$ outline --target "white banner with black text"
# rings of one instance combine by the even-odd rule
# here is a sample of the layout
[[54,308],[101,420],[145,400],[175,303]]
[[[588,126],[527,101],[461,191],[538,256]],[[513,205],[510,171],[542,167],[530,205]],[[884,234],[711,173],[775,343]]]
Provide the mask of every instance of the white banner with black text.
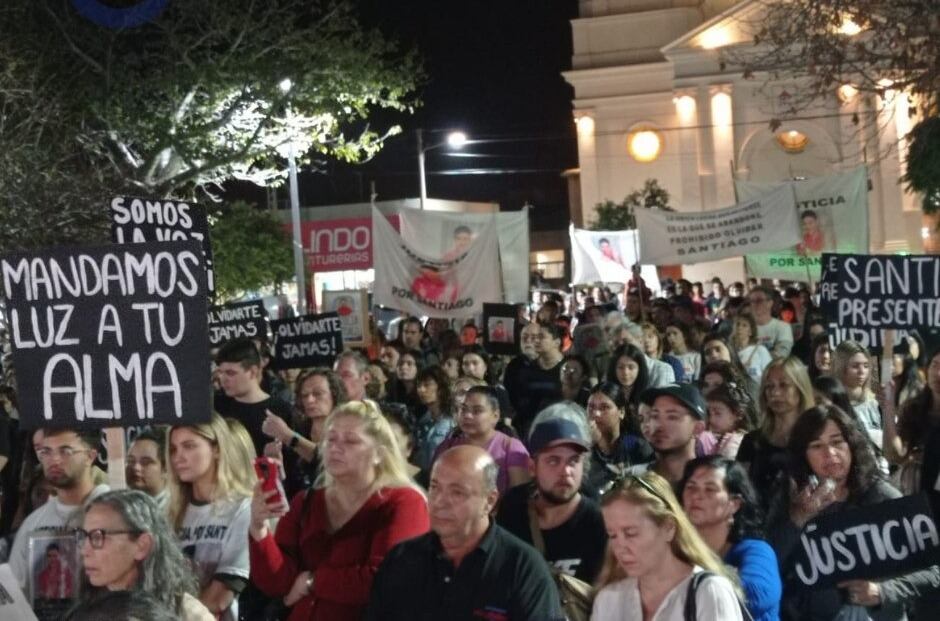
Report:
[[723,209],[695,213],[666,212],[643,209],[635,210],[639,234],[640,260],[645,264],[692,264],[741,256],[755,252],[766,252],[793,246],[800,240],[797,212],[793,208],[793,190],[786,185],[751,200]]

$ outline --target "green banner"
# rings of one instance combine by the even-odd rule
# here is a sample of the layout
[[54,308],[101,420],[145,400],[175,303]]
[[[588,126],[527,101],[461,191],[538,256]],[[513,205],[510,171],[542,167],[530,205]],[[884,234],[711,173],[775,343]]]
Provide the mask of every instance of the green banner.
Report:
[[792,187],[795,198],[795,207],[799,213],[801,242],[797,246],[770,253],[756,253],[745,256],[749,275],[758,278],[810,281],[818,281],[821,276],[821,256],[823,252],[856,253],[866,254],[869,250],[868,197],[867,171],[863,166],[847,172],[804,180],[769,183],[742,181],[735,182],[740,201],[746,201],[784,185]]

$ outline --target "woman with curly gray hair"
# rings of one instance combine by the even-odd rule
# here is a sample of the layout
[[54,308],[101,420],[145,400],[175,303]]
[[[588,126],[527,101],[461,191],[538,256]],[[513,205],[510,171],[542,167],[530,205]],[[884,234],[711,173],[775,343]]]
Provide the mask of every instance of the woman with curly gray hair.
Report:
[[105,493],[91,501],[86,508],[82,528],[75,530],[82,557],[82,602],[88,602],[111,591],[134,590],[148,593],[174,611],[184,621],[211,621],[215,618],[195,596],[198,586],[189,564],[173,538],[166,518],[150,495],[136,490],[118,490]]

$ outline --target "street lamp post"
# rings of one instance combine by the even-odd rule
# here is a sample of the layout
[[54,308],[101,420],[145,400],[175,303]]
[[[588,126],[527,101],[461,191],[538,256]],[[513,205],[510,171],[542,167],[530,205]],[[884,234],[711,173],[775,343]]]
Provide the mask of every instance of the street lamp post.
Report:
[[[295,281],[297,292],[297,301],[296,305],[299,316],[306,314],[306,294],[304,260],[303,253],[297,172],[293,134],[288,145],[288,164],[289,188],[291,207],[291,217],[293,236],[293,248],[295,275]],[[291,89],[292,83],[290,79],[285,79],[278,85],[285,94]],[[288,105],[287,114],[289,124],[292,116],[291,108]]]
[[425,147],[423,140],[423,130],[419,128],[416,130],[418,157],[420,196],[420,209],[424,210],[427,197],[426,175],[425,168],[425,153],[432,150],[445,146],[455,149],[461,149],[468,141],[466,134],[462,132],[456,131],[449,133],[445,141]]

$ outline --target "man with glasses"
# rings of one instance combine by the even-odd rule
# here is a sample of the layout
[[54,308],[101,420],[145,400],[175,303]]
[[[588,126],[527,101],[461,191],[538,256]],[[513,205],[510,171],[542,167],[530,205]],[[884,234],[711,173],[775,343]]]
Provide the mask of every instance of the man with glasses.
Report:
[[794,342],[792,329],[790,325],[772,316],[774,293],[772,289],[764,286],[756,286],[749,291],[748,297],[752,315],[757,325],[757,333],[758,342],[766,347],[775,359],[780,358],[785,358],[790,355]]
[[[509,489],[501,501],[496,523],[532,546],[536,535],[542,540],[540,546],[536,546],[548,562],[556,571],[568,574],[588,583],[593,583],[602,566],[607,540],[603,519],[599,506],[580,492],[591,443],[589,438],[585,438],[575,421],[559,417],[546,420],[535,425],[529,438],[530,466],[534,482]],[[566,407],[576,415],[584,415],[569,405],[559,403],[556,407]]]
[[94,486],[92,469],[98,454],[96,447],[100,441],[100,434],[62,429],[45,429],[40,432],[35,448],[46,480],[56,490],[56,494],[26,517],[15,537],[9,561],[11,569],[24,591],[28,592],[28,579],[35,574],[35,568],[30,566],[29,549],[30,538],[34,536],[48,536],[52,534],[65,534],[80,524],[82,508],[88,501],[109,490],[107,485]]

